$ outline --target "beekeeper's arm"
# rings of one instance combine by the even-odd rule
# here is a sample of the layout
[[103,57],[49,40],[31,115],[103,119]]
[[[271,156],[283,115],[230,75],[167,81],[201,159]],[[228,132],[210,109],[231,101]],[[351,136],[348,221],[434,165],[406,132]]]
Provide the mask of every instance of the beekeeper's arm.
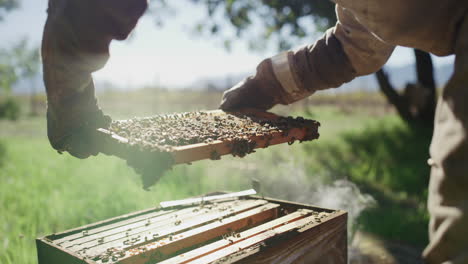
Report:
[[287,105],[304,98],[319,90],[338,87],[356,77],[373,73],[380,69],[388,59],[395,47],[380,40],[359,23],[355,17],[346,9],[336,6],[338,21],[335,27],[328,30],[321,39],[310,45],[294,51],[289,51],[264,60],[258,65],[256,74],[247,78],[229,90],[224,93],[220,108],[224,110],[235,110],[243,108],[255,108],[265,110],[270,108],[277,104]]
[[99,127],[107,127],[111,119],[102,112],[95,97],[92,73],[104,67],[109,57],[109,44],[114,39],[121,40],[126,39],[147,7],[147,0],[49,0],[48,16],[43,35],[42,50],[42,55],[44,79],[47,93],[47,111],[48,135],[51,145],[60,152],[66,151],[79,158],[85,158],[98,153],[92,138],[90,131]]

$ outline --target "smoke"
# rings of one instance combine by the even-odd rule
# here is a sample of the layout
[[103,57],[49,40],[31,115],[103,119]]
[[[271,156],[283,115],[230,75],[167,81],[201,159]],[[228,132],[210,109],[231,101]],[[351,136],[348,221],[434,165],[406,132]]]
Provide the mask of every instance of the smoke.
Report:
[[319,206],[332,209],[339,209],[347,211],[349,219],[348,224],[348,230],[353,231],[357,226],[357,219],[364,210],[369,207],[373,206],[377,203],[371,195],[362,193],[355,184],[347,180],[337,180],[328,185],[323,185],[311,193],[310,201]]
[[298,202],[331,209],[340,209],[348,212],[348,237],[352,239],[354,232],[359,226],[357,221],[359,216],[365,209],[376,205],[374,198],[368,194],[362,193],[358,187],[353,183],[345,179],[337,177],[332,179],[318,175],[308,175],[303,167],[298,162],[290,161],[277,163],[274,167],[269,164],[269,169],[265,169],[264,164],[256,164],[244,165],[242,169],[247,174],[251,176],[252,180],[260,182],[260,194],[265,196],[292,201]]
[[[247,185],[252,184],[252,187],[260,185],[258,192],[262,196],[308,204],[319,207],[348,211],[348,253],[349,263],[373,263],[366,254],[364,254],[356,243],[361,243],[359,236],[355,236],[360,227],[359,217],[363,211],[377,205],[376,200],[370,195],[362,192],[357,185],[350,181],[343,175],[334,175],[315,173],[313,167],[306,167],[308,157],[304,155],[293,155],[289,152],[278,151],[255,155],[242,159],[234,159],[219,161],[217,169],[212,168],[205,172],[213,180],[220,179],[220,174],[225,177],[218,187],[230,190],[230,183],[234,182],[238,183],[242,182]],[[224,180],[227,175],[230,180]]]

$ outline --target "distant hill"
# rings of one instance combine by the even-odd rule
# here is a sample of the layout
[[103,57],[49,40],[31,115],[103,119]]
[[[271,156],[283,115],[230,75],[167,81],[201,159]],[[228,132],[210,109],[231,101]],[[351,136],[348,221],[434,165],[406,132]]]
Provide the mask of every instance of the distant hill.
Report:
[[[416,70],[414,65],[406,65],[401,67],[385,67],[386,72],[389,74],[391,84],[398,89],[404,88],[408,82],[416,82]],[[347,90],[366,90],[370,91],[374,90],[378,88],[377,82],[374,75],[372,73],[371,75],[360,77],[347,84],[342,87]],[[453,72],[453,66],[448,64],[440,66],[435,69],[435,80],[437,86],[443,86],[449,79]]]
[[[188,87],[189,89],[202,90],[225,90],[231,87],[250,74],[246,73],[228,76],[200,80]],[[416,77],[414,65],[406,65],[401,67],[386,67],[385,69],[389,74],[391,83],[398,88],[403,88],[409,82],[414,82]],[[344,92],[364,90],[365,91],[374,91],[378,89],[374,74],[357,78],[351,82],[343,85],[341,89],[333,89],[332,92]],[[13,92],[17,94],[29,94],[32,86],[37,92],[44,92],[45,90],[41,74],[40,74],[29,80],[20,80],[14,87]],[[435,71],[436,85],[441,86],[447,82],[453,72],[453,66],[449,64],[436,67]],[[116,89],[120,90],[127,89],[136,89],[142,87],[120,87],[109,82],[100,82],[96,84],[97,92],[109,89]]]
[[[13,89],[13,93],[18,94],[30,94],[34,90],[39,93],[45,93],[45,88],[42,73],[37,74],[37,75],[30,79],[25,80],[21,80],[14,85]],[[99,92],[111,89],[119,90],[123,90],[124,88],[118,86],[106,81],[96,82],[96,90]],[[131,87],[131,89],[137,89],[141,87]]]

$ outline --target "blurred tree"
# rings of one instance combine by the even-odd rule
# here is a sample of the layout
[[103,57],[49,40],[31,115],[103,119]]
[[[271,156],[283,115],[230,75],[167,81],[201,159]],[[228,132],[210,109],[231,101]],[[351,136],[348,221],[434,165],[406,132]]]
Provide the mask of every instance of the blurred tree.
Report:
[[19,5],[19,0],[0,0],[0,21],[2,21],[4,17],[4,16],[7,12],[12,10],[18,7]]
[[410,125],[422,125],[432,129],[434,124],[434,120],[436,105],[436,86],[434,78],[434,70],[431,56],[426,52],[416,49],[414,49],[416,63],[417,83],[408,83],[405,88],[403,93],[398,93],[396,89],[392,86],[384,69],[379,70],[376,74],[376,77],[380,87],[380,89],[384,94],[389,102],[394,105],[400,116]]
[[[283,1],[273,0],[189,0],[207,8],[207,18],[196,24],[196,29],[201,33],[207,33],[213,35],[220,35],[224,40],[225,47],[229,49],[233,39],[243,37],[248,39],[250,48],[256,50],[262,50],[272,40],[277,43],[277,49],[282,50],[288,49],[307,38],[311,38],[315,32],[322,32],[336,24],[335,4],[326,0],[315,1],[297,0],[287,0]],[[432,60],[428,53],[418,50],[414,50],[415,54],[417,73],[417,83],[407,85],[404,93],[399,93],[391,84],[386,73],[382,69],[376,75],[381,90],[390,103],[394,105],[402,118],[410,124],[422,124],[432,128],[436,102],[436,88],[434,80]],[[226,19],[235,36],[226,35],[221,32],[226,25]],[[230,30],[225,28],[224,33]]]
[[14,67],[11,63],[11,57],[10,52],[2,48],[0,51],[0,119],[7,118],[5,119],[16,120],[19,115],[19,107],[18,103],[11,96],[11,92],[13,84],[17,82],[19,78],[16,71]]
[[[18,118],[20,109],[18,104],[11,95],[13,86],[19,79],[30,79],[38,73],[40,67],[39,52],[38,48],[29,48],[26,39],[23,39],[9,49],[0,49],[0,98],[4,98],[0,103],[0,118],[8,118],[14,120]],[[32,92],[32,96],[34,96],[34,85],[31,85]]]
[[26,39],[22,39],[12,50],[13,54],[15,68],[17,69],[17,74],[23,79],[30,80],[30,115],[34,116],[38,115],[38,103],[37,98],[36,83],[34,78],[38,73],[40,69],[40,57],[39,48],[36,47],[29,49],[27,45],[28,44]]
[[228,49],[232,40],[239,37],[248,38],[251,49],[258,50],[263,50],[272,38],[277,44],[277,48],[280,50],[288,49],[297,44],[304,41],[305,38],[309,38],[316,32],[322,32],[331,27],[336,23],[336,17],[334,8],[334,4],[328,1],[312,1],[300,0],[272,1],[264,0],[260,1],[250,0],[189,0],[195,3],[206,7],[208,18],[201,21],[196,25],[198,31],[215,35],[220,34],[227,20],[235,33],[226,39],[225,43]]
[[16,82],[18,81],[18,76],[13,65],[11,63],[11,56],[8,50],[2,49],[0,49],[0,94],[6,96],[10,94],[12,89],[12,85]]
[[[14,68],[10,63],[10,57],[8,51],[4,49],[0,49],[0,95],[3,93],[10,93],[12,84],[18,80],[18,76],[17,76]],[[17,0],[0,0],[0,22],[2,21],[6,13],[18,7],[20,2]]]
[[18,78],[13,67],[12,67],[4,61],[5,57],[2,51],[0,51],[0,94],[8,94],[11,92],[12,84],[16,82]]

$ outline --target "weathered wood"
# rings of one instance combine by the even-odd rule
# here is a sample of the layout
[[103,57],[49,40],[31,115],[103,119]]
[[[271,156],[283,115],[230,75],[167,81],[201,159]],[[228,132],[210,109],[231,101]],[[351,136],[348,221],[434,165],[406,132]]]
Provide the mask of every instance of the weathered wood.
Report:
[[96,262],[90,260],[84,259],[78,256],[75,252],[71,252],[63,249],[44,239],[36,239],[36,245],[38,257],[38,263],[43,264],[65,264],[63,263],[72,264],[92,264]]
[[[205,159],[210,159],[213,155],[215,153],[221,156],[231,154],[233,141],[218,141],[220,140],[209,143],[202,143],[179,147],[175,147],[171,154],[176,164],[182,164]],[[308,132],[305,128],[300,129],[298,128],[292,128],[286,137],[283,132],[279,132],[271,133],[269,137],[261,136],[253,136],[248,139],[256,142],[255,149],[291,142],[298,140],[299,141],[305,138]]]
[[233,254],[244,251],[248,251],[248,248],[263,243],[267,240],[274,237],[299,228],[315,219],[314,215],[306,218],[300,219],[291,223],[274,228],[266,230],[265,232],[255,235],[226,247],[198,259],[191,261],[192,264],[208,264],[222,259],[228,263],[230,262],[227,257]]
[[261,264],[269,264],[273,263],[284,264],[315,263],[322,263],[347,264],[347,235],[346,231],[347,219],[347,213],[339,211],[325,220],[319,222],[311,221],[301,228],[297,230],[297,234],[293,232],[266,242],[263,249],[257,254],[251,256],[238,263],[244,264],[252,263]]
[[152,217],[167,214],[175,211],[174,209],[162,210],[159,208],[152,208],[132,213],[101,221],[91,224],[87,225],[77,228],[67,230],[59,234],[53,234],[47,237],[57,243],[64,241],[63,237],[66,237],[65,240],[70,239],[74,239],[83,236],[83,231],[87,231],[92,230],[96,232],[100,232],[104,230],[113,228],[130,223],[139,221],[148,217]]
[[[53,241],[58,245],[65,246],[72,241],[77,242],[81,239],[88,239],[95,238],[95,235],[101,236],[106,234],[106,232],[117,232],[118,228],[123,227],[127,229],[133,226],[138,225],[144,225],[148,220],[153,221],[160,221],[171,217],[175,214],[176,210],[170,210],[161,212],[156,212],[149,214],[141,215],[141,216],[125,220],[118,220],[112,224],[106,225],[101,227],[93,228],[89,228],[84,232],[78,232],[72,235],[61,238]],[[179,215],[187,213],[192,211],[188,209],[182,212],[177,212]]]
[[255,195],[256,191],[253,189],[248,190],[234,193],[223,194],[199,197],[173,201],[165,201],[160,203],[161,208],[168,208],[182,206],[195,205],[215,200],[226,200],[237,199],[240,197],[244,196]]
[[[119,237],[136,235],[143,232],[165,226],[170,226],[177,220],[182,221],[199,216],[205,215],[205,210],[194,210],[194,208],[188,208],[180,210],[174,211],[173,212],[149,218],[143,218],[136,222],[127,221],[119,222],[109,226],[113,227],[105,230],[101,227],[99,232],[93,229],[86,230],[86,234],[81,233],[79,238],[75,236],[65,237],[55,242],[65,248],[75,247],[75,249],[86,247],[93,244],[93,242],[97,244],[97,240],[103,238],[107,241],[112,241],[116,236]],[[234,202],[219,203],[218,207],[241,206],[246,204],[253,205],[245,200],[243,201],[238,201],[236,206]]]
[[275,218],[277,215],[277,209],[280,205],[270,203],[261,207],[224,219],[196,228],[186,232],[175,235],[169,239],[165,239],[155,242],[147,244],[141,247],[136,248],[135,253],[140,253],[123,259],[119,263],[126,264],[142,264],[147,263],[148,259],[141,257],[141,254],[161,256],[154,258],[149,258],[153,261],[158,262],[166,258],[179,251],[199,245],[230,232],[235,232],[241,229],[251,227]]
[[[106,239],[105,237],[103,243],[99,243],[99,241],[94,241],[78,245],[72,248],[74,250],[81,250],[86,248],[86,255],[95,257],[106,252],[106,249],[111,248],[130,248],[134,246],[154,239],[163,238],[182,231],[217,220],[232,214],[240,213],[253,208],[266,204],[267,201],[258,200],[253,202],[242,203],[238,205],[234,205],[231,209],[221,212],[214,210],[208,210],[203,214],[198,215],[178,223],[178,219],[173,219],[170,223],[165,222],[164,225],[156,227],[155,229],[145,230],[140,229],[131,231],[131,235],[128,236],[123,232]],[[125,241],[131,241],[126,243]]]
[[50,236],[37,240],[37,244],[39,264],[57,264],[61,263],[86,264],[119,263],[126,264],[160,263],[165,264],[198,263],[284,263],[288,264],[311,263],[347,263],[346,212],[267,198],[248,196],[235,201],[215,201],[199,205],[168,210],[151,209],[115,218]]
[[269,230],[288,223],[303,218],[308,215],[313,211],[307,210],[301,210],[290,214],[261,225],[259,226],[237,234],[234,234],[224,239],[202,247],[175,257],[159,263],[162,264],[178,264],[187,263],[194,260],[202,257],[221,249],[244,240],[255,235],[265,232]]

